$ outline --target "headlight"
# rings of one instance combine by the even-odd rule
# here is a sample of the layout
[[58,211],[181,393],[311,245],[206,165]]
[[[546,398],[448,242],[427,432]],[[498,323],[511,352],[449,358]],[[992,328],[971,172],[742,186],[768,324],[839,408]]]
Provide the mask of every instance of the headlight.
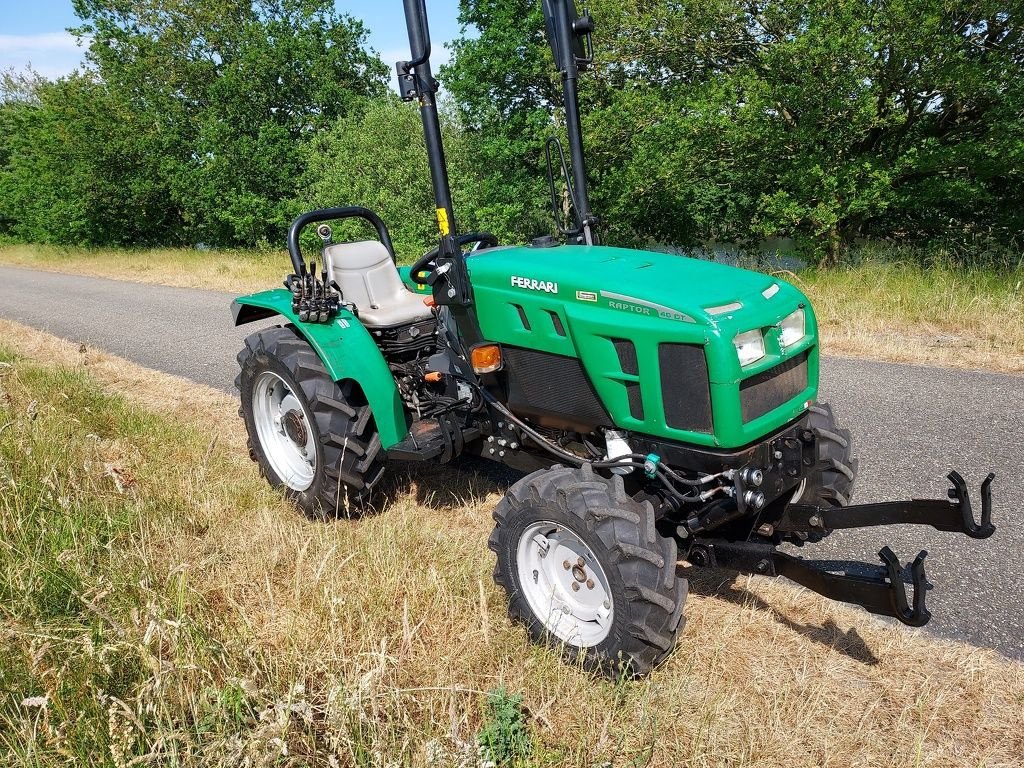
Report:
[[760,330],[757,329],[739,334],[734,339],[733,343],[736,348],[740,366],[746,366],[764,357],[765,351],[764,339]]
[[780,324],[780,345],[784,348],[790,346],[803,338],[805,334],[805,313],[803,309],[799,308],[782,320]]

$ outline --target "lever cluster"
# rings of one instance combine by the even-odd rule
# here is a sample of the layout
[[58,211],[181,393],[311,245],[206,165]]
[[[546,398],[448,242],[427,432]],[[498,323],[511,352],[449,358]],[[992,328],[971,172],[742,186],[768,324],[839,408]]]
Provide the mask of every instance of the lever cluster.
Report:
[[329,281],[326,264],[318,278],[315,261],[311,261],[308,268],[302,275],[290,274],[285,280],[285,287],[292,293],[292,310],[302,322],[326,323],[337,314],[341,303],[341,295],[333,281]]

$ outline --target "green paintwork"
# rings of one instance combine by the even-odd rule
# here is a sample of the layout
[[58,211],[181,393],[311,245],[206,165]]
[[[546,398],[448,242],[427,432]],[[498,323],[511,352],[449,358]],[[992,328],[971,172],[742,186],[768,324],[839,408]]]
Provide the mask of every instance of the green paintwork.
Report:
[[[468,257],[476,310],[484,338],[496,342],[579,358],[616,427],[648,435],[706,446],[733,448],[753,443],[802,414],[818,394],[818,328],[809,300],[795,287],[772,276],[684,256],[599,246],[559,246],[550,248],[506,247],[481,250]],[[289,292],[279,289],[241,298],[239,303],[268,308],[290,319],[316,349],[334,380],[353,379],[360,384],[372,407],[385,449],[401,441],[409,425],[394,380],[371,336],[353,315],[343,310],[330,324],[300,323],[292,313]],[[702,344],[707,362],[714,434],[674,429],[665,423],[657,350],[660,343]],[[741,418],[740,382],[807,351],[808,387],[789,401],[746,424]],[[759,328],[765,337],[766,357],[741,369],[733,342],[736,334]],[[805,336],[787,349],[780,348],[778,323],[800,305],[806,312]],[[639,376],[623,373],[612,339],[630,339],[636,348]],[[640,383],[644,419],[639,421],[630,414],[626,383]],[[411,281],[408,266],[399,271],[409,289],[426,294],[430,290]],[[516,305],[523,308],[531,329],[524,328]],[[558,334],[552,315],[557,315],[566,334]],[[741,304],[718,312],[721,306]]]
[[[484,337],[492,341],[579,358],[618,428],[706,446],[736,447],[749,444],[800,415],[817,395],[818,363],[816,320],[808,299],[793,286],[770,276],[707,261],[667,254],[599,246],[560,246],[551,248],[514,247],[482,250],[468,259],[478,317]],[[673,429],[664,420],[657,347],[663,341],[704,345],[710,381],[714,435]],[[742,422],[739,393],[740,382],[806,350],[808,354],[808,387],[781,407],[747,423]],[[732,338],[756,327],[765,335],[766,357],[741,369]],[[807,314],[804,339],[784,350],[779,345],[777,324],[801,304]],[[640,376],[623,374],[612,338],[634,341]],[[639,382],[644,406],[644,421],[631,417],[625,382]],[[714,314],[707,310],[736,302],[743,307]],[[557,334],[551,313],[557,314],[567,335]],[[532,329],[524,329],[516,305],[522,307]]]
[[288,319],[303,335],[320,357],[333,380],[339,381],[351,379],[359,384],[371,408],[383,448],[387,449],[401,441],[408,434],[409,424],[395,381],[374,340],[354,315],[343,309],[330,323],[305,323],[298,320],[291,307],[291,295],[286,289],[275,289],[237,298],[239,304],[267,309]]

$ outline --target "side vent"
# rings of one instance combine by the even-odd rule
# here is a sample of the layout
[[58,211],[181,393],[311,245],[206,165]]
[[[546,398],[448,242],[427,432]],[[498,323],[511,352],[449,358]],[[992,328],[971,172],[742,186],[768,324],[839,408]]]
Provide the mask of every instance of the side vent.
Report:
[[698,345],[680,344],[660,344],[658,348],[661,387],[666,424],[675,429],[698,432],[711,433],[713,429],[708,371],[703,347]]
[[639,383],[633,382],[625,382],[627,394],[630,414],[635,420],[644,421],[644,411],[641,391]]
[[638,363],[635,346],[632,341],[624,339],[613,338],[611,340],[614,345],[622,372],[629,375],[639,375]]
[[556,334],[562,337],[566,337],[566,333],[560,317],[557,312],[546,310],[550,317]]
[[513,305],[517,311],[520,321],[524,329],[528,331],[532,330],[524,309],[521,305],[517,304],[513,304]]

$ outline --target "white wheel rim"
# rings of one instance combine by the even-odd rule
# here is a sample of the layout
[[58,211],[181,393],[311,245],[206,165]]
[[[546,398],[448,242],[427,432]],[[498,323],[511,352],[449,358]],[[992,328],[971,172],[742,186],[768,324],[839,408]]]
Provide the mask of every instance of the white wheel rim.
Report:
[[316,468],[316,450],[314,432],[308,412],[291,388],[278,374],[265,370],[257,377],[252,390],[252,407],[255,429],[264,454],[270,466],[285,485],[296,491],[305,491],[312,484]]
[[608,580],[599,562],[591,550],[571,529],[552,522],[540,521],[527,526],[520,538],[517,553],[518,576],[521,588],[533,613],[551,633],[566,643],[583,648],[595,646],[607,637],[611,629],[614,607]]

